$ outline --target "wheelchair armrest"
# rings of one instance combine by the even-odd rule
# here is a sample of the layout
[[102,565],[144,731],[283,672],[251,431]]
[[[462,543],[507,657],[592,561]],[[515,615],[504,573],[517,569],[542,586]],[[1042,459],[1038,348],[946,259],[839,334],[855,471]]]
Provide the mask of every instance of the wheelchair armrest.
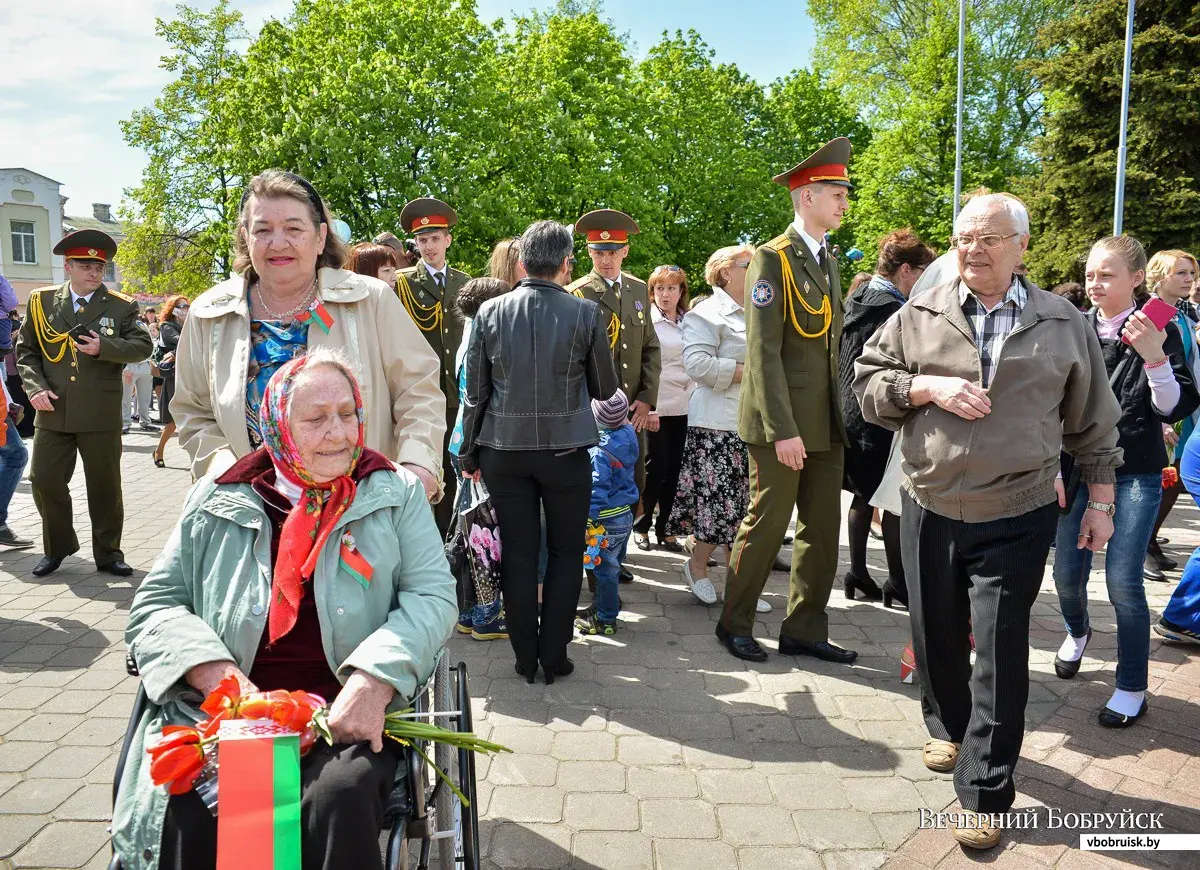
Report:
[[127,649],[126,653],[125,662],[126,670],[128,675],[136,677],[141,675],[136,662],[133,657],[132,652]]

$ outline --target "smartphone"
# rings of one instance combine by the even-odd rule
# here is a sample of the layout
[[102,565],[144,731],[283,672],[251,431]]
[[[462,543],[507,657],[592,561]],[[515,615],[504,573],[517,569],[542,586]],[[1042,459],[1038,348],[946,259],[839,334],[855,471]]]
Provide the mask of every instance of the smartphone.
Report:
[[[1141,310],[1154,324],[1160,331],[1177,315],[1177,308],[1157,297],[1151,297]],[[1128,340],[1122,334],[1122,342],[1129,344]]]

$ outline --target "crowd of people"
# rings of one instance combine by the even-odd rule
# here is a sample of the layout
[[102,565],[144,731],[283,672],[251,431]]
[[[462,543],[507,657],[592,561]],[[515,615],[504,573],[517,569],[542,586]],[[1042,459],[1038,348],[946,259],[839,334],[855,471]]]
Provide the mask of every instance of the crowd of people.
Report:
[[[192,301],[172,296],[154,318],[98,279],[115,246],[93,236],[63,239],[69,282],[34,294],[15,355],[37,419],[32,483],[44,527],[43,577],[77,549],[67,488],[77,452],[84,458],[98,569],[128,574],[120,547],[119,433],[133,417],[147,430],[154,396],[164,424],[154,462],[176,429],[196,481],[175,534],[133,601],[128,639],[153,706],[140,740],[168,721],[195,719],[194,699],[230,676],[246,689],[302,688],[332,696],[335,746],[305,780],[305,835],[322,849],[368,857],[395,759],[370,752],[386,709],[405,702],[454,627],[481,640],[508,638],[520,677],[551,683],[572,673],[571,641],[619,633],[628,549],[688,552],[680,577],[700,605],[722,605],[715,636],[733,657],[761,663],[769,653],[752,635],[757,614],[773,609],[761,595],[794,520],[789,591],[777,652],[850,665],[858,654],[830,642],[826,609],[838,570],[842,491],[851,493],[844,595],[908,608],[932,771],[952,772],[963,808],[977,816],[954,831],[963,845],[990,849],[1001,837],[993,816],[1011,807],[1028,691],[1029,618],[1050,556],[1066,634],[1054,664],[1059,678],[1074,678],[1092,637],[1086,589],[1093,555],[1107,545],[1105,576],[1117,623],[1116,690],[1097,716],[1105,727],[1128,728],[1146,714],[1150,618],[1143,584],[1172,569],[1156,536],[1179,491],[1200,492],[1200,440],[1192,437],[1200,405],[1196,259],[1182,250],[1147,254],[1131,236],[1100,239],[1088,254],[1083,289],[1039,290],[1024,272],[1030,218],[1017,197],[980,192],[962,206],[945,256],[906,228],[881,239],[877,266],[843,298],[838,260],[828,241],[848,210],[850,141],[838,138],[774,179],[790,191],[794,221],[764,245],[731,244],[712,253],[703,274],[711,293],[694,293],[681,267],[660,264],[644,283],[622,268],[639,225],[626,213],[602,208],[567,224],[545,219],[495,246],[488,277],[473,278],[449,265],[455,209],[428,196],[409,203],[400,216],[409,244],[388,233],[348,249],[319,193],[301,176],[273,169],[251,179],[242,198],[235,240],[235,275]],[[181,868],[211,847],[212,826],[185,795],[133,811],[148,782],[135,764],[113,823],[118,850]],[[1194,557],[1156,631],[1169,640],[1200,641],[1200,558]],[[441,544],[459,534],[499,565],[498,578],[451,568]],[[876,509],[888,568],[882,587],[869,573],[866,555]],[[0,480],[0,508],[23,447],[10,418]],[[583,235],[592,270],[576,281],[575,233]],[[496,528],[463,527],[486,498]],[[355,821],[327,813],[344,796],[355,804]],[[722,596],[710,572],[719,550],[726,566]],[[593,599],[580,609],[585,562]]]

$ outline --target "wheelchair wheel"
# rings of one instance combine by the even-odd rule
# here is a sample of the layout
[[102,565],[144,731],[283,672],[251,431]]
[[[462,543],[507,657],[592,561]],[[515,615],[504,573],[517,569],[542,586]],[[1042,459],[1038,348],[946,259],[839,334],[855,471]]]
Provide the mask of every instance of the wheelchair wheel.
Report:
[[[436,857],[432,865],[439,870],[455,870],[461,845],[462,807],[456,795],[443,783],[437,790],[433,808],[436,830],[444,835],[436,840]],[[434,709],[438,711],[452,710],[456,699],[451,685],[450,670],[447,656],[443,655],[439,660],[435,675],[433,689]],[[440,769],[457,784],[460,779],[457,751],[443,744],[436,744],[435,761]],[[438,717],[436,724],[446,728],[457,729],[456,717]]]

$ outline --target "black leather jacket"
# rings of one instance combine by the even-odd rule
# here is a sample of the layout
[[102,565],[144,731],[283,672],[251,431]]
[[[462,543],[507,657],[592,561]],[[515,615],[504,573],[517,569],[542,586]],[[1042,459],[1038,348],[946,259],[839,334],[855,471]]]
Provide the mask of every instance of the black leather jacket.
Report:
[[509,292],[485,303],[476,314],[465,359],[466,381],[463,405],[463,440],[459,455],[465,471],[472,472],[478,468],[478,449],[481,445],[504,450],[564,450],[598,444],[599,434],[590,406],[590,398],[608,399],[619,387],[608,339],[606,321],[598,304],[569,294],[554,282],[526,277]]

